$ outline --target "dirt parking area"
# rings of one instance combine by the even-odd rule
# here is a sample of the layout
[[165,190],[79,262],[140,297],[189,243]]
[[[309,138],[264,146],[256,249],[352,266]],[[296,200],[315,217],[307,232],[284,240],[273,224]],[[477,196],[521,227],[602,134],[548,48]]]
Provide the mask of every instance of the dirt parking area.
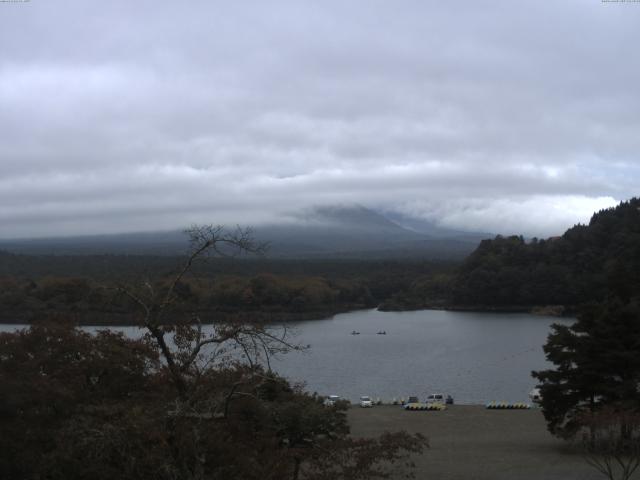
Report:
[[398,406],[378,406],[366,409],[354,407],[349,410],[349,419],[353,436],[375,436],[387,431],[405,430],[412,433],[419,432],[429,438],[431,447],[423,455],[415,457],[417,479],[475,480],[499,480],[504,479],[603,480],[603,476],[587,464],[580,454],[574,451],[564,442],[556,439],[548,433],[541,411],[537,409],[525,410],[488,410],[481,406],[462,406],[454,405],[443,411],[406,411]]

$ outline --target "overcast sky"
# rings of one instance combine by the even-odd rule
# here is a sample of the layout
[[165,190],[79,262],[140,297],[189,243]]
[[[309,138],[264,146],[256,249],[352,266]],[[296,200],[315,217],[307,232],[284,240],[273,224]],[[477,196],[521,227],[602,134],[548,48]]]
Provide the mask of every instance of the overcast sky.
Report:
[[167,229],[197,223],[260,224],[313,205],[358,203],[371,208],[398,211],[452,228],[543,236],[559,234],[574,223],[588,221],[591,213],[640,193],[640,3],[593,0],[476,1],[382,0],[342,1],[73,1],[33,0],[23,3],[0,3],[0,238]]

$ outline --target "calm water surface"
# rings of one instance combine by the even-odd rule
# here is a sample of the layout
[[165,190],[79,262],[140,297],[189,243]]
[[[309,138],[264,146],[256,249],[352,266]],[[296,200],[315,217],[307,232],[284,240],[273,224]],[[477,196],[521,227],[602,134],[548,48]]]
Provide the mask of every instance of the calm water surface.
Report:
[[[379,312],[373,309],[337,315],[324,320],[294,322],[295,341],[312,347],[304,352],[293,352],[272,361],[273,369],[295,382],[305,381],[308,389],[325,395],[336,394],[355,401],[362,394],[387,400],[414,395],[422,398],[431,393],[451,394],[458,403],[484,403],[490,401],[528,401],[527,394],[536,383],[530,376],[531,370],[548,368],[542,349],[552,323],[570,323],[574,320],[523,314],[504,314],[424,310],[412,312]],[[115,328],[133,337],[139,336],[140,330],[134,327]],[[2,325],[0,330],[12,330],[20,326]],[[377,331],[386,331],[386,335],[378,335]],[[360,335],[350,335],[355,329]]]
[[[572,323],[572,320],[521,314],[504,314],[436,311],[432,310],[408,312],[379,312],[374,309],[338,315],[328,320],[296,322],[299,342],[312,345],[308,352],[290,354],[273,364],[275,369],[292,380],[305,380],[309,390],[325,394],[336,394],[355,400],[361,395],[369,395],[387,400],[397,397],[416,395],[422,398],[430,393],[452,394],[457,403],[484,403],[492,400],[516,402],[528,400],[527,394],[535,384],[530,371],[548,367],[542,348],[552,323]],[[361,335],[351,335],[352,330],[359,331]],[[386,331],[386,335],[377,335],[377,331]]]

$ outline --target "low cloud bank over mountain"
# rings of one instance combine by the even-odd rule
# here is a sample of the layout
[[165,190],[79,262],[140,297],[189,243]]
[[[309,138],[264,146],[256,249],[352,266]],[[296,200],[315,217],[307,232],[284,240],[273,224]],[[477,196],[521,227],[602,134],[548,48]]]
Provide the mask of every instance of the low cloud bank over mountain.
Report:
[[559,234],[574,223],[587,221],[592,212],[637,195],[640,97],[637,92],[640,69],[632,47],[640,42],[640,8],[630,2],[471,2],[374,1],[303,3],[285,0],[258,4],[200,2],[174,3],[112,1],[101,4],[99,16],[85,1],[3,3],[0,14],[0,42],[7,46],[0,60],[0,231],[1,238],[175,229],[191,223],[266,224],[282,220],[292,211],[315,206],[358,203],[370,208],[428,220],[444,228],[544,236]]

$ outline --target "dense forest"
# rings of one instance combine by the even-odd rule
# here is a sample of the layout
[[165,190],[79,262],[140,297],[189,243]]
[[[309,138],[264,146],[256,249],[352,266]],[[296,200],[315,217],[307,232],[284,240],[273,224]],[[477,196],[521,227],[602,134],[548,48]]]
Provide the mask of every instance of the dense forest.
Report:
[[500,237],[482,241],[477,249],[464,261],[451,285],[451,304],[462,306],[492,306],[496,307],[550,305],[561,305],[570,309],[589,301],[600,301],[610,294],[626,300],[640,292],[640,199],[634,198],[615,207],[597,212],[592,217],[588,225],[577,225],[569,229],[560,237],[553,237],[546,240],[536,239],[525,240],[522,236]]
[[[245,313],[266,320],[280,321],[295,318],[318,318],[341,312],[362,308],[372,308],[413,288],[417,282],[427,283],[435,275],[445,275],[453,270],[456,264],[449,262],[394,260],[367,261],[357,260],[279,260],[260,258],[213,258],[194,267],[190,275],[182,280],[177,290],[185,310],[225,316]],[[9,254],[0,252],[0,322],[28,322],[43,316],[62,315],[83,324],[128,324],[133,322],[131,300],[118,292],[118,287],[147,280],[161,287],[184,259],[180,257],[124,255],[70,256]]]
[[385,298],[380,307],[387,310],[438,308],[469,310],[528,311],[550,314],[572,314],[586,302],[603,300],[610,295],[627,300],[640,292],[640,199],[634,198],[615,207],[597,212],[592,217],[588,225],[577,225],[567,230],[564,235],[547,239],[527,239],[522,236],[501,236],[481,241],[475,251],[456,267],[417,277]]

